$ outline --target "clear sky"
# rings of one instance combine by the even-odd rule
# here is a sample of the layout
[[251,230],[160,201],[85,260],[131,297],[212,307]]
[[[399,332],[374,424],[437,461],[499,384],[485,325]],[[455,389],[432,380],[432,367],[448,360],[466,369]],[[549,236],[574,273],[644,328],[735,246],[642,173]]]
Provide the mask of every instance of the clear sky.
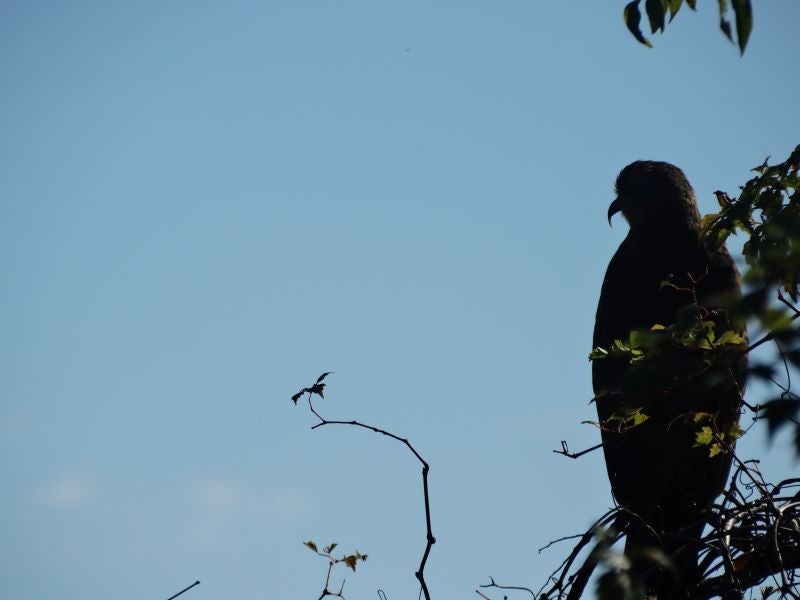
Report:
[[[471,598],[490,573],[499,581],[538,588],[570,547],[536,553],[548,540],[582,531],[612,503],[600,453],[572,461],[551,452],[565,438],[575,450],[597,443],[597,431],[580,421],[593,418],[588,355],[596,301],[606,264],[627,229],[621,218],[609,229],[605,217],[617,171],[634,159],[668,160],[682,167],[696,189],[703,213],[715,209],[714,189],[734,193],[767,154],[782,160],[800,139],[798,3],[755,2],[755,29],[744,57],[718,33],[716,2],[702,1],[696,15],[684,9],[651,51],[637,44],[623,27],[622,2],[438,1],[0,2],[0,598],[163,599],[200,578],[185,598],[317,598],[327,565],[301,545],[307,538],[370,554],[367,564],[347,576],[347,600],[375,598],[379,587],[393,600],[417,598],[415,571],[425,542],[419,466],[405,448],[383,437],[345,427],[309,431],[315,420],[289,397],[323,371],[335,370],[319,409],[330,418],[357,418],[409,437],[429,462],[435,544],[426,574],[437,599]],[[777,477],[797,471],[783,440],[768,449],[759,426],[739,446],[744,457],[763,455],[766,471]]]

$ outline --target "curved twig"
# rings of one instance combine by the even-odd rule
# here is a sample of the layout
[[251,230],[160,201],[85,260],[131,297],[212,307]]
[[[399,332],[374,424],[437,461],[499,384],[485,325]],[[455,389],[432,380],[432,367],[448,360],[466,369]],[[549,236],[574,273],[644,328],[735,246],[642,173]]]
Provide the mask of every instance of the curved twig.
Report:
[[[309,409],[320,421],[311,427],[312,430],[329,425],[347,425],[362,428],[386,436],[404,444],[422,465],[422,476],[426,529],[426,546],[418,570],[414,573],[421,587],[421,591],[426,600],[430,600],[430,593],[424,576],[424,572],[432,547],[436,540],[432,532],[428,476],[431,467],[407,439],[375,426],[362,423],[356,420],[345,421],[341,420],[329,420],[320,415],[314,407],[312,401],[313,394],[317,393],[313,387],[305,388],[300,393],[306,393]],[[319,383],[324,376],[320,376]]]

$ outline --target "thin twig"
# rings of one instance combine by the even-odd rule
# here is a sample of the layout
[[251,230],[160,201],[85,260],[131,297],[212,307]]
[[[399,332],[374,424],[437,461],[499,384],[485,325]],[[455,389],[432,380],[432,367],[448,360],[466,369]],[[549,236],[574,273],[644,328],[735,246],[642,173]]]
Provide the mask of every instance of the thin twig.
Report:
[[[304,388],[307,398],[309,409],[320,421],[311,427],[312,430],[328,425],[348,425],[363,428],[384,435],[404,444],[422,465],[422,476],[424,505],[426,525],[426,546],[418,570],[414,573],[421,587],[421,591],[426,600],[430,600],[430,593],[424,576],[424,572],[432,547],[436,540],[432,531],[428,477],[430,466],[414,447],[407,438],[403,438],[386,430],[354,420],[347,421],[339,420],[329,420],[320,415],[314,407],[312,401],[314,390],[310,388]],[[321,381],[322,376],[317,381]]]
[[552,540],[542,547],[538,548],[538,553],[541,554],[545,550],[560,542],[572,539],[576,539],[582,537],[583,534],[576,534],[574,535],[566,536],[553,540]]
[[172,600],[176,598],[192,588],[200,584],[200,580],[196,580],[195,582],[169,598],[166,600]]
[[489,576],[490,582],[489,584],[481,585],[479,587],[484,589],[489,588],[495,588],[508,590],[527,591],[535,600],[536,594],[532,590],[526,587],[518,586],[511,586],[501,585],[496,583],[492,576]]
[[604,445],[601,443],[587,449],[574,453],[569,451],[568,445],[565,440],[561,440],[561,450],[553,450],[552,452],[574,459],[576,459],[600,448]]

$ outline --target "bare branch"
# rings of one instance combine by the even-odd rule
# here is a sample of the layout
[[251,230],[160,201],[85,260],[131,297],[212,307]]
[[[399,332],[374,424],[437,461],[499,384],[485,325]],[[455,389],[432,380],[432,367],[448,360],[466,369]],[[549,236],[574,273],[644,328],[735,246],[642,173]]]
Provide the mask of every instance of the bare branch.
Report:
[[172,600],[176,598],[192,588],[200,584],[200,580],[196,580],[194,583],[188,586],[179,592],[175,594],[166,600]]
[[526,587],[518,586],[510,586],[500,585],[496,583],[492,576],[489,576],[490,582],[489,584],[481,585],[479,587],[484,589],[489,588],[495,588],[509,590],[525,591],[531,594],[534,599],[536,598],[536,594],[530,589]]
[[[304,388],[291,398],[296,402],[295,398],[307,394],[308,408],[320,421],[311,427],[312,430],[329,425],[347,425],[362,428],[386,436],[404,444],[422,465],[422,476],[426,531],[426,544],[420,564],[415,576],[419,582],[423,593],[426,600],[430,600],[430,593],[424,576],[424,572],[432,547],[436,540],[432,532],[428,476],[431,467],[408,440],[386,430],[354,420],[347,421],[339,420],[329,420],[320,415],[314,407],[312,401],[312,397],[315,392],[322,397],[321,389],[325,384],[319,383],[331,372],[326,372],[318,378],[314,386]],[[327,585],[320,599],[327,595],[340,595],[327,592]]]
[[553,450],[554,453],[558,454],[574,459],[589,453],[602,447],[603,445],[602,443],[581,451],[574,453],[570,452],[567,442],[565,440],[561,440],[561,450]]

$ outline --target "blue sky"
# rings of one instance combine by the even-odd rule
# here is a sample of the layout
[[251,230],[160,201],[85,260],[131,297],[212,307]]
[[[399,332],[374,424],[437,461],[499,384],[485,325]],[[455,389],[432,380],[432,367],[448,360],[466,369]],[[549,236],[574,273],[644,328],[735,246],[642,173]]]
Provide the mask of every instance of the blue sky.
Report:
[[[357,418],[408,437],[430,462],[435,544],[426,573],[436,598],[469,598],[490,573],[499,581],[538,588],[569,547],[536,553],[550,539],[582,531],[612,504],[602,459],[597,452],[573,462],[550,452],[565,438],[575,450],[597,443],[597,432],[580,421],[593,418],[588,355],[597,296],[607,262],[627,229],[620,218],[611,230],[604,220],[618,170],[638,158],[678,163],[693,183],[703,212],[714,210],[716,188],[734,193],[766,155],[782,159],[799,140],[800,81],[794,74],[800,4],[756,4],[756,26],[744,58],[718,33],[716,3],[702,1],[697,14],[681,13],[651,51],[636,44],[621,24],[622,3],[528,2],[3,2],[0,6],[0,457],[0,597],[162,599],[200,578],[186,598],[317,598],[326,566],[301,545],[307,538],[370,554],[369,562],[347,577],[346,598],[416,598],[415,571],[425,542],[418,464],[404,448],[382,437],[343,427],[309,431],[315,419],[288,398],[323,371],[335,370],[319,410],[331,418]],[[763,456],[765,472],[777,478],[797,471],[785,440],[768,447],[758,427],[739,444],[742,456]]]

